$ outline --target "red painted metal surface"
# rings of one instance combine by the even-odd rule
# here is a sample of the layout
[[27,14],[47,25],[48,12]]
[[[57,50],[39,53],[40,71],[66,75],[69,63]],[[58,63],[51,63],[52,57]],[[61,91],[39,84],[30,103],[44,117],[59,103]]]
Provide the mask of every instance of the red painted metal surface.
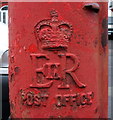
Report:
[[107,118],[107,89],[108,70],[107,68],[108,64],[107,57],[108,59],[107,31],[107,2],[102,3],[70,2],[61,2],[57,3],[53,2],[43,3],[36,3],[9,3],[9,19],[10,41],[10,51],[9,60],[10,64],[9,69],[9,76],[10,98],[11,117],[14,118]]

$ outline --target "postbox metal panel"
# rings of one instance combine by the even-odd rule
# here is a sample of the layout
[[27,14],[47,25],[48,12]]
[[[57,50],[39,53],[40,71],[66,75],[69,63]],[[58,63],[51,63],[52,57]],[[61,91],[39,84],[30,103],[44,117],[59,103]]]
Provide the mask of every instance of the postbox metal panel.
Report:
[[107,61],[108,54],[107,47],[108,49],[107,40],[107,3],[105,2],[92,3],[82,2],[50,2],[20,3],[22,2],[16,3],[9,3],[9,17],[10,41],[9,60],[10,64],[9,69],[10,100],[11,116],[13,118],[107,118],[107,73]]

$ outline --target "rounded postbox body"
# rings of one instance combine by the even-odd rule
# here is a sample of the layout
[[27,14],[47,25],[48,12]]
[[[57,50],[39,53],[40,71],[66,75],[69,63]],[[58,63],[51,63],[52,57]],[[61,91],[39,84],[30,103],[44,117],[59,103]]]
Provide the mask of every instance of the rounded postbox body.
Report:
[[10,98],[11,118],[107,118],[107,75],[107,60],[108,54],[107,47],[107,2],[101,2],[95,3],[87,2],[31,2],[13,2],[9,4],[9,34],[10,38],[9,51],[9,76]]

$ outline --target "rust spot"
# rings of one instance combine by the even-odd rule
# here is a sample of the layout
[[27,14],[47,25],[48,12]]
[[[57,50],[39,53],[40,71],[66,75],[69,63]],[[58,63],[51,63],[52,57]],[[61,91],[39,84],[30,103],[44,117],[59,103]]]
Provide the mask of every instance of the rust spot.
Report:
[[105,17],[102,22],[102,27],[103,29],[107,29],[108,27],[108,21]]
[[96,47],[98,43],[98,40],[95,40],[94,43],[94,47]]
[[20,68],[19,67],[15,67],[14,70],[17,74],[20,70]]
[[107,35],[107,31],[106,30],[102,33],[101,38],[101,43],[104,50],[105,48],[108,43]]
[[105,48],[108,43],[108,36],[107,38],[108,34],[107,31],[108,25],[108,21],[105,17],[102,22],[103,34],[102,32],[101,39],[101,43],[104,50],[105,50]]
[[13,82],[14,80],[14,73],[12,73],[10,78],[10,82]]
[[77,44],[80,44],[80,42],[77,42]]
[[96,114],[98,112],[98,108],[96,108],[95,111]]

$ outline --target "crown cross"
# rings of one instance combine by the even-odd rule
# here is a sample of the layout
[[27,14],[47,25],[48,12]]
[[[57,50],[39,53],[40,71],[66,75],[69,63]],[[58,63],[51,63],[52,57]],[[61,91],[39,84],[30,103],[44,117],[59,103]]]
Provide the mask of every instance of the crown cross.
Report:
[[52,21],[58,21],[58,13],[54,10],[53,9],[50,13],[51,17],[52,17]]

